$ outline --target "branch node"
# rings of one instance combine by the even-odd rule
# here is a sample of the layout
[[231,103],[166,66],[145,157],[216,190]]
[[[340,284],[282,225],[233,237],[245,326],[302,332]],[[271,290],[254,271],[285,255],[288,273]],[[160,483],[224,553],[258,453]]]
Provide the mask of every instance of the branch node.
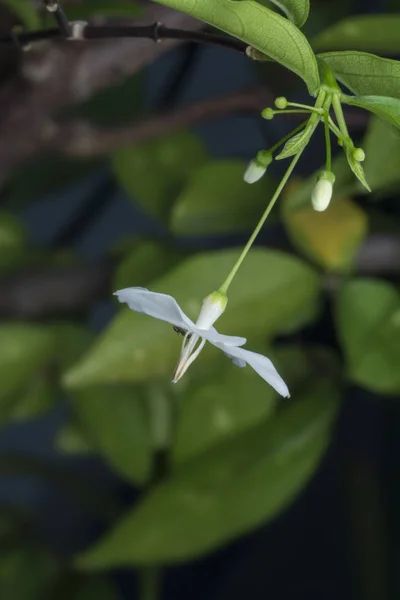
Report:
[[161,43],[162,41],[162,39],[159,32],[161,27],[163,26],[161,22],[155,22],[153,26],[153,38],[155,43]]
[[71,29],[71,34],[68,38],[69,40],[74,41],[81,41],[85,39],[85,30],[88,25],[88,21],[74,21],[70,23]]

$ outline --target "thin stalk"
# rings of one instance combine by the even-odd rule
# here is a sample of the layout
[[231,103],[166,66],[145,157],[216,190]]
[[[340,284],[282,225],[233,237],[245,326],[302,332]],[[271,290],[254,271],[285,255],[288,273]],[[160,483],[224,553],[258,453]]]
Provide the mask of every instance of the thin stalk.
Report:
[[302,153],[302,150],[294,157],[282,179],[257,225],[242,251],[238,259],[233,268],[219,290],[221,293],[226,295],[228,289],[238,270],[246,257],[254,242],[261,230],[266,220],[275,204],[294,169]]
[[347,127],[342,108],[339,96],[339,94],[332,94],[332,101],[333,107],[335,114],[341,133],[345,140],[349,140],[350,138]]
[[289,133],[286,135],[269,149],[269,152],[273,153],[274,152],[283,144],[300,131],[307,125],[308,121],[306,119]]

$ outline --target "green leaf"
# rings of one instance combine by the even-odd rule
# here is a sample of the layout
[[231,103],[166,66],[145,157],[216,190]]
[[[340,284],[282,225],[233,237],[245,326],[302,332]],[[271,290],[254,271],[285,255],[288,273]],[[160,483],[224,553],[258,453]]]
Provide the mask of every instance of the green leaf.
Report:
[[23,261],[27,245],[27,236],[24,228],[19,220],[13,215],[4,211],[0,211],[0,273],[6,273],[20,266]]
[[400,138],[398,134],[384,122],[377,118],[372,118],[369,123],[368,129],[362,145],[365,151],[364,169],[369,182],[375,194],[378,192],[382,193],[398,187],[400,183],[400,172],[399,168],[400,154]]
[[[226,439],[231,438],[266,418],[273,413],[276,403],[277,396],[272,387],[266,386],[264,381],[251,369],[231,369],[229,364],[222,356],[217,362],[214,373],[206,377],[205,381],[189,379],[187,384],[182,383],[177,392],[179,401],[179,411],[172,451],[173,460],[179,463],[216,445]],[[260,351],[265,354],[265,347]]]
[[53,560],[49,555],[39,548],[31,546],[24,548],[17,548],[7,553],[0,553],[0,594],[1,598],[8,598],[14,600],[41,600],[49,594],[56,575],[56,568]]
[[87,438],[81,427],[76,422],[68,422],[59,429],[56,435],[55,441],[55,445],[58,450],[66,454],[72,454],[85,455],[94,453],[93,445]]
[[275,157],[277,161],[283,159],[293,156],[303,150],[308,144],[313,133],[313,129],[307,129],[300,132],[288,140],[285,145],[281,152]]
[[187,180],[194,171],[206,161],[206,153],[203,146],[196,136],[188,132],[180,132],[173,135],[147,142],[138,146],[119,150],[112,155],[112,168],[118,182],[130,197],[144,207],[150,214],[164,218],[168,215],[173,202]]
[[99,451],[112,468],[124,478],[136,484],[143,484],[149,476],[151,465],[151,441],[144,400],[138,389],[130,385],[103,385],[84,389],[74,394],[72,398],[74,412],[87,437]]
[[398,98],[400,98],[400,62],[395,60],[387,59],[371,54],[367,53],[352,51],[345,51],[343,52],[333,52],[318,54],[318,59],[324,61],[334,73],[338,80],[356,95],[377,95]]
[[284,215],[284,222],[290,238],[294,245],[307,256],[325,269],[337,272],[347,271],[352,267],[359,248],[367,233],[368,223],[366,214],[353,202],[349,198],[336,196],[331,202],[327,210],[323,212],[316,212],[309,204],[297,210],[287,211]]
[[1,0],[2,4],[9,8],[9,9],[21,22],[27,29],[39,29],[41,24],[41,23],[38,11],[34,4],[26,0]]
[[385,121],[397,128],[400,129],[400,99],[382,96],[352,96],[342,95],[341,101],[346,104],[359,107],[369,111],[375,114]]
[[245,231],[254,226],[266,205],[276,186],[275,182],[267,175],[259,182],[250,186],[242,179],[247,165],[245,161],[231,159],[211,162],[206,164],[196,171],[178,197],[174,206],[171,217],[171,229],[175,235],[216,235],[226,233],[237,233]]
[[[295,329],[313,319],[318,308],[320,285],[319,277],[308,265],[296,258],[277,251],[253,249],[242,266],[236,280],[232,283],[228,306],[225,312],[218,322],[218,328],[222,333],[261,337]],[[67,386],[80,387],[93,383],[109,381],[143,381],[158,376],[164,377],[170,374],[178,356],[181,343],[170,325],[123,308],[100,338],[89,354],[67,373],[65,380]],[[187,260],[150,287],[154,290],[169,294],[175,297],[184,311],[192,318],[197,318],[204,297],[219,287],[236,260],[240,251],[235,249],[199,254]],[[212,360],[215,355],[211,347],[207,347],[198,360]]]
[[397,290],[391,285],[382,281],[370,279],[360,279],[348,283],[344,286],[339,296],[336,309],[336,320],[338,332],[346,357],[348,373],[352,381],[374,392],[388,394],[398,394],[400,390],[400,371],[398,367],[400,352],[400,300]]
[[315,56],[306,38],[296,26],[285,18],[252,0],[244,0],[237,2],[230,0],[174,0],[157,0],[159,4],[163,4],[170,7],[187,13],[243,41],[262,53],[267,55],[298,75],[305,81],[310,94],[315,94],[320,84],[318,69]]
[[366,189],[367,189],[370,193],[371,189],[366,180],[363,168],[360,162],[355,159],[353,153],[352,149],[346,147],[345,151],[347,160],[351,170],[364,187]]
[[123,259],[116,270],[113,280],[113,289],[116,290],[131,286],[145,286],[152,280],[162,275],[182,259],[182,255],[177,250],[155,241],[149,240],[138,244],[136,248]]
[[262,422],[257,426],[186,463],[168,480],[154,488],[137,507],[127,513],[108,534],[78,559],[78,566],[87,569],[99,569],[118,565],[170,563],[189,559],[208,552],[274,518],[289,505],[311,477],[320,461],[329,440],[329,431],[336,413],[337,393],[329,380],[316,382],[274,418]]
[[52,357],[55,345],[54,335],[48,327],[19,323],[2,323],[0,327],[0,378],[1,382],[0,393],[0,405],[8,401],[11,394],[18,391],[42,368],[46,365]]
[[[297,27],[301,27],[307,20],[310,8],[309,4],[309,0],[267,0],[267,2],[270,2],[277,6]],[[264,4],[264,0],[257,0],[262,4]]]
[[73,365],[89,348],[93,342],[95,337],[93,332],[85,326],[74,323],[65,322],[53,325],[52,330],[56,338],[56,348],[55,359],[62,371]]
[[348,17],[334,24],[321,32],[310,42],[315,50],[328,50],[332,51],[339,50],[352,50],[368,52],[377,52],[381,54],[385,54],[394,55],[400,52],[400,41],[398,33],[400,28],[400,15],[396,14],[373,14],[369,15],[359,15]]
[[49,376],[45,373],[38,373],[31,378],[27,385],[19,393],[12,397],[7,410],[7,421],[19,421],[31,419],[38,417],[46,413],[54,407],[57,401],[57,397],[55,387]]

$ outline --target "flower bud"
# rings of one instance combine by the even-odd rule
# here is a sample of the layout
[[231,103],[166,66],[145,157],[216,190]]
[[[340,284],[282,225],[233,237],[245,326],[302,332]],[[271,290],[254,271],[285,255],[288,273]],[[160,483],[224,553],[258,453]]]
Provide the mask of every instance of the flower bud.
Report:
[[244,177],[244,181],[250,184],[254,183],[260,179],[265,173],[269,164],[273,161],[272,155],[270,152],[263,150],[259,151],[255,159],[250,162],[245,172]]
[[318,177],[318,180],[312,192],[311,199],[314,210],[321,212],[325,210],[328,206],[330,202],[332,196],[333,188],[333,184],[335,180],[335,177],[333,173],[329,171],[322,171]]
[[275,112],[272,108],[267,108],[262,111],[261,116],[267,120],[272,120],[274,116]]
[[277,108],[282,110],[287,108],[288,104],[288,102],[286,98],[284,97],[279,97],[275,99],[275,104]]
[[353,152],[353,156],[354,158],[357,162],[361,162],[365,160],[365,153],[363,149],[361,148],[354,148]]

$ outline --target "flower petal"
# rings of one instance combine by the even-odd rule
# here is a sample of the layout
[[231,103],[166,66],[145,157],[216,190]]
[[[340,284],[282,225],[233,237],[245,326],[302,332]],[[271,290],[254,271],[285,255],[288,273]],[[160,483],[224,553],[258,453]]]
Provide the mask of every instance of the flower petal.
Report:
[[121,289],[113,294],[118,297],[120,302],[127,303],[130,309],[170,323],[176,326],[192,331],[194,324],[182,311],[174,298],[168,295],[149,291],[146,288],[136,287]]
[[218,343],[213,344],[218,347],[238,366],[243,366],[247,363],[267,382],[281,395],[284,397],[291,397],[287,386],[276,370],[272,362],[266,357],[262,355],[242,348],[229,346]]
[[233,336],[221,334],[213,327],[207,330],[198,328],[199,327],[194,326],[193,331],[195,333],[204,339],[205,339],[211,343],[214,344],[220,343],[230,347],[231,346],[241,346],[245,344],[247,340],[245,338],[237,336]]

